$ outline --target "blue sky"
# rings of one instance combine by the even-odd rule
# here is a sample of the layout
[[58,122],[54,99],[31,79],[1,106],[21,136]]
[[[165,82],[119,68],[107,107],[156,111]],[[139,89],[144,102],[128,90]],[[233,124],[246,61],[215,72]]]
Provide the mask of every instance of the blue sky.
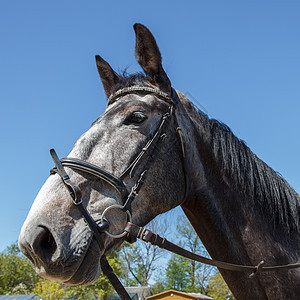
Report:
[[0,1],[0,35],[1,39],[0,56],[1,145],[0,149],[1,169],[0,251],[16,240],[23,222],[37,193],[49,174],[49,169],[53,166],[48,150],[54,146],[61,157],[67,155],[75,141],[105,109],[105,96],[96,69],[94,57],[98,53],[118,71],[136,72],[141,70],[134,58],[134,33],[132,26],[136,21],[147,25],[155,36],[163,56],[163,64],[174,87],[191,96],[209,115],[226,123],[239,138],[243,139],[256,154],[278,172],[299,192],[300,186],[299,130],[300,86],[300,1],[294,1],[173,1],[10,1]]

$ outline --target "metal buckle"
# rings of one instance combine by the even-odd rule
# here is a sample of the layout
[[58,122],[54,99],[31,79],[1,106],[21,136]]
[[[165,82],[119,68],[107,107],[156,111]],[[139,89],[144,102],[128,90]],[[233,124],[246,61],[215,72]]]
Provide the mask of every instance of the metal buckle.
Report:
[[[77,205],[75,206],[82,204],[83,201],[82,198],[78,201],[77,202],[77,197],[76,199],[72,199],[74,205]],[[73,197],[72,196],[72,198],[73,198]]]
[[145,228],[144,227],[142,231],[139,235],[139,237],[142,241],[147,242],[148,242],[148,239],[147,238],[149,233],[150,233],[152,232],[147,229]]
[[134,185],[131,190],[130,194],[128,198],[130,197],[134,197],[134,199],[137,195],[138,197],[138,192],[137,194],[136,189],[137,188],[136,185]]
[[161,133],[163,134],[159,137],[163,140],[161,141],[165,141],[166,137],[167,139],[167,134],[165,133]]
[[167,113],[163,114],[162,119],[165,120],[169,117],[170,117],[170,112],[168,111]]

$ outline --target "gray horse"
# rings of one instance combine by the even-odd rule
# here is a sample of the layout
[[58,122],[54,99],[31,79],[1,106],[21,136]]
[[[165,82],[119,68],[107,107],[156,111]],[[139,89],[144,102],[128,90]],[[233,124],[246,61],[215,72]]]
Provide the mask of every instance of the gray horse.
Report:
[[[133,223],[143,226],[160,214],[180,205],[183,209],[209,253],[215,259],[237,264],[256,265],[263,259],[267,265],[278,265],[298,262],[300,255],[300,197],[287,182],[262,161],[222,123],[212,119],[194,107],[184,94],[177,92],[179,98],[174,112],[177,125],[173,119],[165,133],[164,138],[150,167],[144,184],[130,207]],[[40,276],[73,285],[92,284],[100,275],[100,256],[126,238],[115,239],[101,232],[102,248],[97,243],[92,232],[73,203],[69,193],[58,174],[49,177],[36,198],[20,233],[19,248],[34,264],[37,272]],[[117,177],[125,172],[155,133],[164,114],[169,111],[170,104],[162,100],[159,94],[134,92],[120,95],[110,102],[106,110],[76,142],[68,157],[75,158],[91,163]],[[146,73],[120,77],[101,56],[96,56],[97,67],[107,96],[115,95],[120,90],[130,87],[140,87],[158,90],[163,93],[171,94],[171,83],[162,66],[161,55],[154,38],[149,30],[141,24],[135,24],[136,42],[136,59]],[[300,299],[300,269],[262,273],[250,280],[248,274],[219,269],[236,299]],[[82,193],[83,205],[95,221],[99,221],[104,210],[114,204],[121,205],[123,200],[117,190],[105,181],[87,173],[66,167],[67,174],[79,187]],[[127,218],[126,213],[112,209],[106,216],[111,234],[123,232]],[[123,180],[128,192],[136,184],[138,175],[133,174],[125,176]],[[182,132],[182,146],[178,138],[178,127]],[[137,174],[144,168],[142,163],[136,166]]]

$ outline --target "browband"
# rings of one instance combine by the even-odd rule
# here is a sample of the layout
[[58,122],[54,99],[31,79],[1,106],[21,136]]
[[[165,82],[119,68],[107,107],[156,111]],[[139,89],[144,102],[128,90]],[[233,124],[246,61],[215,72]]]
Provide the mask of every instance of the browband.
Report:
[[[172,87],[172,95],[168,93],[166,93],[154,88],[142,86],[131,86],[133,87],[129,87],[121,89],[109,96],[107,103],[107,107],[111,104],[118,98],[125,95],[134,93],[147,95],[146,94],[154,93],[165,101],[171,104],[175,105],[175,101],[174,101],[177,95],[175,91]],[[176,94],[175,98],[173,95]]]

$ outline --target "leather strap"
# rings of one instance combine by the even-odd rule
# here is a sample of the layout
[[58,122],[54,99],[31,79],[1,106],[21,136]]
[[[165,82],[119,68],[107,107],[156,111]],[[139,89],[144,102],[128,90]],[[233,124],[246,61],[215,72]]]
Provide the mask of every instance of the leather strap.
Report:
[[50,154],[56,166],[56,169],[54,169],[50,170],[50,174],[54,174],[55,173],[59,174],[59,175],[68,189],[71,196],[75,205],[78,205],[81,201],[81,192],[78,186],[72,182],[71,181],[69,177],[65,171],[62,164],[57,155],[54,149],[50,149]]
[[101,169],[95,165],[75,158],[62,158],[61,161],[62,166],[69,167],[73,169],[76,169],[80,171],[84,171],[98,177],[102,179],[116,189],[117,189],[123,201],[125,201],[128,196],[128,192],[122,180],[121,180],[108,172]]
[[274,271],[295,269],[300,267],[300,263],[291,264],[275,266],[268,266],[264,267],[264,261],[262,261],[256,266],[250,266],[240,265],[219,261],[212,259],[207,258],[197,254],[191,252],[171,242],[166,239],[161,237],[157,234],[152,232],[149,230],[129,222],[128,222],[124,230],[134,237],[140,239],[145,242],[150,243],[161,248],[182,256],[190,259],[196,261],[209,265],[214,266],[226,270],[242,272],[252,272],[249,277],[253,278],[261,272],[267,272]]
[[100,260],[101,268],[104,274],[109,280],[115,290],[118,294],[121,299],[124,300],[131,300],[131,298],[118,278],[109,264],[105,255],[103,255]]
[[169,126],[171,117],[173,116],[174,107],[171,105],[168,112],[163,115],[162,118],[161,122],[153,137],[151,138],[143,148],[139,154],[135,159],[122,174],[119,178],[123,179],[129,174],[131,179],[132,178],[133,178],[136,170],[140,164],[142,164],[146,159],[150,157],[154,158],[155,152],[159,143],[164,139],[163,132],[166,132]]

